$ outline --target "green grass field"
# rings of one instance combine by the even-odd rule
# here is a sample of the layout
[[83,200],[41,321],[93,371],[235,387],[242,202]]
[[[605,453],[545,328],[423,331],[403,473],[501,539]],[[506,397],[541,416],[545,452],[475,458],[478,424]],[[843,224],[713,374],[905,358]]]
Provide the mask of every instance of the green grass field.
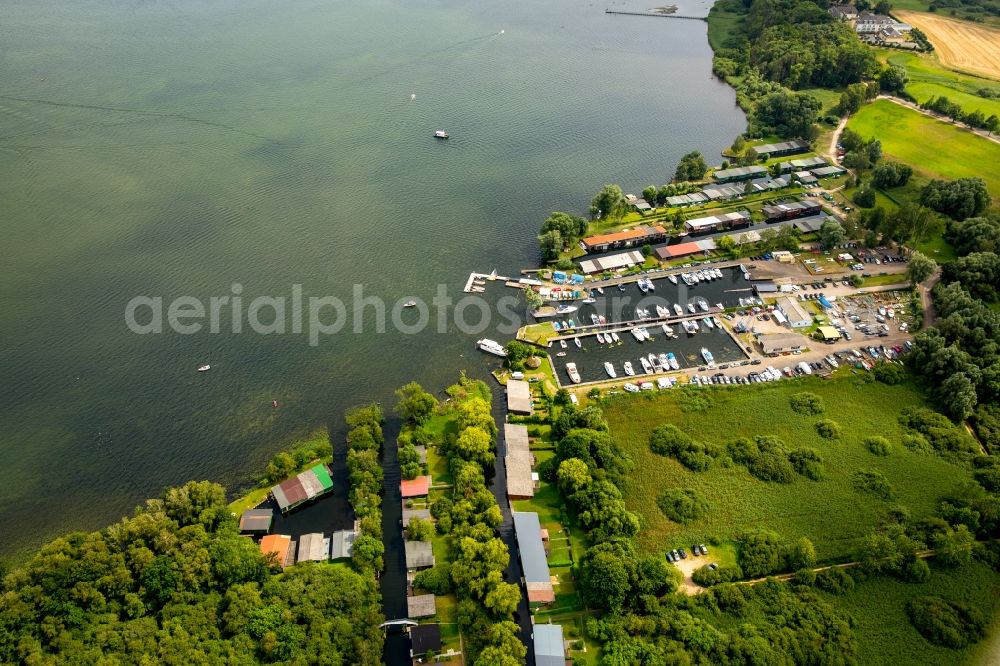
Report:
[[1000,95],[1000,82],[958,73],[944,68],[933,54],[903,53],[895,50],[878,49],[878,56],[880,60],[906,69],[909,80],[906,90],[921,104],[932,97],[945,96],[968,112],[979,109],[987,116],[994,114],[1000,115],[1000,98],[984,98],[975,93],[981,89],[988,89]]
[[848,126],[866,138],[873,137],[880,139],[885,155],[912,166],[915,172],[930,178],[958,178],[978,176],[984,179],[993,197],[1000,198],[1000,172],[993,167],[1000,162],[1000,144],[962,130],[951,124],[936,120],[887,100],[877,100],[863,108],[849,120]]
[[887,577],[879,577],[859,583],[852,592],[840,597],[821,593],[827,601],[853,618],[858,651],[858,663],[869,665],[886,665],[913,664],[951,666],[995,663],[988,660],[983,653],[988,649],[990,640],[996,635],[996,626],[986,639],[961,651],[934,645],[927,641],[913,628],[906,615],[906,603],[917,595],[934,595],[978,607],[988,617],[994,617],[1000,608],[1000,575],[982,563],[974,562],[956,569],[948,569],[932,566],[932,575],[927,582],[920,584],[906,583]]
[[[809,378],[759,386],[681,391],[613,400],[604,409],[615,439],[632,457],[639,473],[633,474],[625,490],[627,508],[642,515],[643,527],[635,542],[643,553],[696,542],[727,543],[749,528],[771,529],[789,540],[807,535],[814,543],[819,557],[824,561],[852,559],[862,538],[889,508],[901,503],[916,517],[933,513],[938,497],[970,479],[969,470],[935,455],[916,454],[900,446],[902,433],[895,416],[905,406],[925,404],[921,394],[909,384],[892,387],[876,383],[864,383],[847,373],[832,380]],[[706,472],[691,472],[675,460],[653,454],[648,448],[648,436],[656,426],[671,422],[698,440],[724,444],[739,436],[777,435],[791,448],[806,446],[815,448],[823,455],[827,478],[817,483],[800,477],[790,484],[765,483],[753,477],[741,466],[725,468],[716,464]],[[707,516],[683,526],[665,519],[654,501],[667,487],[694,489],[711,506]],[[897,495],[889,502],[854,490],[850,476],[859,469],[878,469],[893,486]],[[804,390],[821,395],[827,410],[822,416],[803,416],[791,410],[788,397]],[[892,455],[877,458],[861,444],[863,437],[880,434],[896,445]],[[823,418],[836,420],[844,431],[840,440],[822,440],[813,428]],[[692,397],[710,402],[703,411],[691,411]]]

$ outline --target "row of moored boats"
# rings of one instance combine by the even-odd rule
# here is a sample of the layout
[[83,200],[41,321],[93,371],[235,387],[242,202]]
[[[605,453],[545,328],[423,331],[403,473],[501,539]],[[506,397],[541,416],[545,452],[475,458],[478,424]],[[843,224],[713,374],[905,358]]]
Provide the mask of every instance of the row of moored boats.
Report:
[[[709,282],[713,280],[723,278],[723,272],[718,268],[705,268],[698,271],[681,273],[680,277],[689,287],[700,282]],[[676,283],[675,279],[671,280]],[[674,278],[674,276],[669,277]]]

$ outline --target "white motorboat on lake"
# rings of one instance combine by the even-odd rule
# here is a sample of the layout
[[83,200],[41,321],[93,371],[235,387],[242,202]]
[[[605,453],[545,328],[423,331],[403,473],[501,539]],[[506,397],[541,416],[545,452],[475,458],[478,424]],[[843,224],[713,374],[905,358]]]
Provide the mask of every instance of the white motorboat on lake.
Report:
[[702,323],[707,327],[705,328],[710,329],[714,328],[714,323],[710,317],[704,317],[703,319],[702,317]]
[[446,131],[442,130],[438,130],[434,132],[434,138],[441,139],[448,139],[449,135]]
[[672,305],[677,316],[683,316],[684,312],[684,311],[681,305],[676,303]]
[[578,337],[574,338],[574,340],[575,345],[578,349],[582,348],[582,343],[580,338]]
[[481,351],[501,357],[506,357],[507,355],[505,348],[497,342],[490,339],[482,339],[477,341],[477,346]]
[[655,305],[656,311],[659,318],[666,318],[670,316],[670,311],[666,306],[660,305]]
[[643,369],[646,374],[652,374],[653,370],[651,365],[649,361],[648,361],[646,357],[640,357],[639,361]]
[[620,338],[617,333],[618,332],[611,332],[610,334],[613,342],[617,344],[621,342]]
[[672,284],[677,285],[678,283],[678,279],[676,275],[674,274],[670,274],[672,275],[668,275],[668,279],[670,280]]
[[668,352],[667,357],[670,368],[674,370],[679,370],[679,363],[675,356],[672,352]]
[[603,334],[601,333],[597,333],[596,336],[597,342],[601,344],[605,344],[605,338]]
[[566,304],[558,306],[556,310],[557,314],[567,314],[578,310],[578,306]]
[[626,361],[623,365],[624,371],[627,376],[634,376],[635,372],[632,365],[630,361]]
[[212,369],[210,364],[206,364],[198,367],[197,370],[199,372],[206,372]]
[[688,303],[687,307],[688,311],[692,314],[695,314],[697,311],[696,307],[694,303]]
[[604,368],[608,376],[613,379],[616,378],[616,372],[612,363],[608,362],[604,362]]
[[631,328],[631,332],[636,341],[641,343],[645,340],[645,336],[641,333],[639,328],[637,327],[632,329]]
[[701,354],[703,358],[708,365],[714,365],[714,357],[708,349],[703,347],[701,350]]
[[559,342],[560,346],[562,349],[566,349],[567,348],[567,344],[565,340],[564,339],[560,339]]
[[672,327],[665,323],[661,327],[664,333],[668,337],[674,337],[675,333]]

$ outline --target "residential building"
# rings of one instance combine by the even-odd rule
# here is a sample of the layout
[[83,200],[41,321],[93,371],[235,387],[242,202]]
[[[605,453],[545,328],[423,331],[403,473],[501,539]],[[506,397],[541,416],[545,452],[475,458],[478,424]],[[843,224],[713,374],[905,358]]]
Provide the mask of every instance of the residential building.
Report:
[[435,595],[431,594],[425,594],[421,595],[415,595],[407,597],[407,609],[408,607],[407,618],[412,619],[426,617],[431,617],[436,614]]
[[508,379],[506,386],[507,408],[510,413],[522,415],[531,415],[533,412],[533,405],[530,385],[527,381]]
[[812,317],[806,311],[801,304],[791,297],[786,296],[777,299],[777,307],[785,317],[790,328],[798,328],[807,327],[812,324]]
[[433,567],[435,563],[435,558],[433,554],[432,545],[431,541],[416,541],[406,540],[404,544],[406,567],[408,571],[414,571]]
[[731,168],[718,170],[712,173],[712,178],[719,183],[741,181],[767,176],[768,173],[767,168],[757,165]]
[[701,233],[723,229],[746,227],[751,224],[751,217],[749,211],[744,210],[717,215],[691,219],[685,222],[685,229],[690,233]]
[[566,666],[566,657],[562,626],[557,624],[535,624],[532,629],[535,659],[536,666]]
[[856,19],[858,15],[857,9],[853,5],[847,4],[842,5],[834,5],[830,7],[828,11],[835,19],[843,21],[852,21]]
[[415,658],[426,654],[429,652],[440,652],[442,644],[441,639],[440,624],[422,624],[410,627],[409,632],[411,643],[411,658]]
[[587,274],[609,271],[613,271],[626,268],[643,263],[645,258],[639,250],[634,250],[628,252],[600,257],[596,257],[580,261],[581,271]]
[[311,468],[271,488],[271,494],[275,499],[281,512],[285,513],[302,504],[333,491],[333,485],[329,469],[325,464],[317,464]]
[[753,150],[756,155],[760,156],[765,154],[772,158],[781,156],[801,153],[810,151],[810,147],[807,142],[800,140],[793,140],[784,142],[754,146]]
[[820,213],[822,209],[819,203],[815,201],[807,200],[808,201],[792,202],[763,207],[760,211],[764,214],[765,219],[768,223],[813,215]]
[[541,536],[541,528],[538,514],[533,512],[512,512],[515,532],[529,605],[536,606],[552,603],[555,599],[554,591]]
[[589,253],[598,253],[616,249],[635,247],[662,241],[666,238],[667,230],[660,225],[652,226],[644,225],[616,232],[586,237],[580,241],[580,247]]

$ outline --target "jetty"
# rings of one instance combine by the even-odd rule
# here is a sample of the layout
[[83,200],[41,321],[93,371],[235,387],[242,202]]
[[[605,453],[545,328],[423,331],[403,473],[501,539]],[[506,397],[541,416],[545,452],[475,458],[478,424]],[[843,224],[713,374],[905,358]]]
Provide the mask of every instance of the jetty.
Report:
[[696,20],[698,21],[707,22],[707,17],[675,14],[648,12],[625,11],[606,9],[605,14],[647,17],[669,18],[678,19]]

